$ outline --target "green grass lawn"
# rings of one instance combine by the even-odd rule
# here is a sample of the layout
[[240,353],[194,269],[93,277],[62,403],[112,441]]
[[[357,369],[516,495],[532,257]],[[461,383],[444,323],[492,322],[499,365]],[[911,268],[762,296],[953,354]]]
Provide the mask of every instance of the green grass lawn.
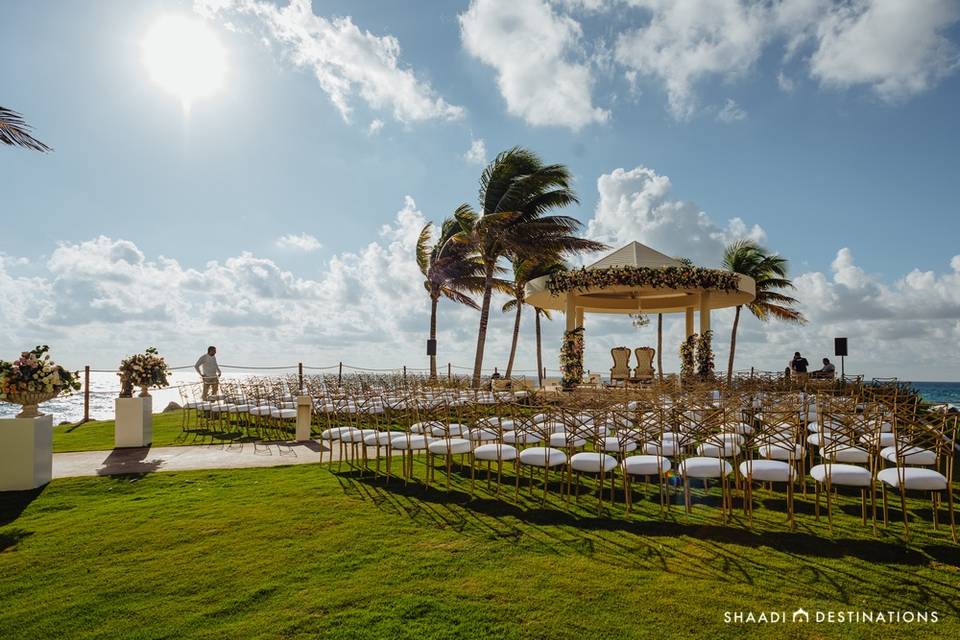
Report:
[[[114,448],[114,420],[104,420],[102,421],[91,421],[78,426],[68,424],[55,426],[53,430],[53,452],[108,450]],[[220,438],[211,433],[191,433],[185,434],[182,430],[182,411],[153,414],[153,446],[169,446],[210,443]]]
[[[585,494],[567,506],[553,493],[543,505],[539,494],[497,499],[478,484],[478,497],[470,499],[468,480],[456,475],[450,494],[440,486],[404,485],[315,465],[215,472],[158,473],[147,476],[56,480],[40,492],[0,495],[0,636],[11,639],[69,638],[646,638],[943,638],[960,636],[960,548],[926,522],[915,522],[912,544],[901,542],[899,525],[875,535],[859,521],[859,498],[844,498],[833,535],[812,517],[811,501],[800,498],[798,530],[786,529],[780,494],[758,493],[755,529],[749,530],[739,515],[730,525],[721,525],[714,495],[702,499],[689,517],[677,506],[661,519],[657,502],[643,498],[629,517],[618,507],[598,518],[596,497]],[[811,624],[725,625],[724,610],[791,611],[799,606],[812,610],[937,610],[940,623],[911,625]],[[915,518],[930,517],[920,501],[913,506]]]

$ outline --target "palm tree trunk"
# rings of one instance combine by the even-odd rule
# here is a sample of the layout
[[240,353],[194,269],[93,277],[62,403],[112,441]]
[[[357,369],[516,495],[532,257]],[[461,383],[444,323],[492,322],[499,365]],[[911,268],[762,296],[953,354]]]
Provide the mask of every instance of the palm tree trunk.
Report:
[[472,385],[474,389],[479,389],[480,385],[486,334],[488,323],[490,306],[492,294],[492,285],[494,264],[488,264],[485,268],[485,276],[484,291],[481,310],[474,369],[472,380]]
[[731,384],[734,363],[736,344],[736,339],[741,309],[742,305],[736,305],[735,316],[732,328],[731,337],[730,349],[728,361],[727,376],[727,383]]
[[[438,297],[431,295],[431,308],[430,331],[429,339],[433,341],[436,341],[437,323],[437,319]],[[437,376],[436,359],[436,355],[430,355],[430,380],[436,380]]]
[[518,341],[520,326],[522,307],[522,301],[518,297],[517,302],[514,327],[513,332],[511,348],[505,375],[505,379],[510,379],[515,358]]
[[541,388],[543,384],[542,348],[541,350],[541,320],[540,322],[541,313],[538,307],[535,311],[535,323],[536,345],[536,358],[537,362],[538,384]]
[[663,313],[658,313],[657,338],[657,363],[658,377],[660,382],[663,382],[662,348],[663,340]]

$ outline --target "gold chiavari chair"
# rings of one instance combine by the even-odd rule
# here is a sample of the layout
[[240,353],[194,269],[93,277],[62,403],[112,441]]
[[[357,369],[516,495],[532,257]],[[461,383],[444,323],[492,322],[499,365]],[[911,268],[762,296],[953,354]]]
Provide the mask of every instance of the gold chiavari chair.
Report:
[[880,470],[877,475],[881,487],[885,527],[888,523],[887,486],[898,491],[904,524],[904,538],[909,541],[910,537],[907,503],[907,491],[928,492],[930,496],[932,516],[935,531],[939,526],[940,493],[946,494],[951,533],[954,543],[958,542],[957,528],[955,520],[952,485],[953,469],[958,422],[957,417],[944,414],[928,414],[912,420],[895,420],[894,425],[895,441],[893,455],[895,466]]

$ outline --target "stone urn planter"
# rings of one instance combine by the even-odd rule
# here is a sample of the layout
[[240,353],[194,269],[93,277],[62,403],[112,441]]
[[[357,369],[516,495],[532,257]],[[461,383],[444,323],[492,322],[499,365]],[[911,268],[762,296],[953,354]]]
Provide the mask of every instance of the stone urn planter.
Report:
[[146,397],[151,397],[149,391],[149,386],[145,385],[141,385],[141,391],[139,395],[139,397],[143,398]]
[[18,404],[22,406],[21,412],[16,415],[16,418],[34,418],[42,415],[39,410],[38,405],[52,399],[58,395],[58,391],[52,392],[17,392],[12,394],[8,394],[6,401],[13,404]]

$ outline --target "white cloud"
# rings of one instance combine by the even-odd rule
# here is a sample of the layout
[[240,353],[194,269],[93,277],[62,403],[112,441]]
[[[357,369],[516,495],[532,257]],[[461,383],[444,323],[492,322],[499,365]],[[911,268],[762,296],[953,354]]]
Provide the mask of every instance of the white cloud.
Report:
[[792,93],[795,89],[795,81],[790,78],[783,73],[783,71],[780,71],[777,76],[777,82],[778,86],[783,92],[788,93]]
[[370,122],[367,131],[368,136],[373,136],[378,134],[382,130],[384,126],[384,122],[379,119],[375,119]]
[[769,14],[765,5],[740,2],[714,2],[710,0],[689,0],[682,2],[667,0],[631,0],[631,4],[650,13],[649,22],[641,27],[622,32],[616,40],[615,59],[628,69],[659,79],[665,87],[671,112],[678,120],[693,116],[696,106],[694,84],[707,77],[717,74],[728,78],[745,74],[756,62],[769,35]]
[[758,224],[750,227],[739,218],[732,218],[725,227],[719,226],[693,202],[670,199],[671,180],[642,165],[630,170],[619,168],[600,176],[597,183],[600,198],[593,218],[588,222],[587,235],[617,248],[630,242],[636,240],[668,255],[688,257],[698,264],[706,266],[719,264],[724,246],[735,239],[747,238],[762,242],[766,234]]
[[592,90],[594,82],[589,65],[583,59],[580,24],[570,16],[558,14],[545,0],[472,0],[469,7],[459,18],[463,45],[467,52],[496,70],[498,86],[510,112],[533,126],[553,125],[578,130],[588,124],[606,121],[610,113],[593,105]]
[[256,17],[265,29],[270,41],[277,43],[295,65],[312,70],[322,89],[326,92],[345,120],[349,120],[352,110],[351,102],[359,96],[371,109],[390,111],[396,120],[405,123],[436,119],[447,120],[460,119],[464,113],[462,107],[449,104],[435,92],[428,82],[417,77],[411,69],[403,67],[400,62],[400,44],[393,35],[377,36],[356,26],[350,16],[330,19],[313,13],[310,0],[292,0],[283,8],[262,0],[195,0],[194,7],[197,12],[207,17],[239,18],[243,15]]
[[[868,86],[887,101],[905,98],[929,89],[960,66],[957,48],[944,33],[960,19],[960,4],[953,0],[847,0],[833,3],[829,0],[731,0],[723,3],[710,0],[622,0],[621,4],[633,6],[644,19],[643,25],[622,31],[616,38],[615,59],[625,68],[632,87],[638,74],[659,80],[667,93],[669,110],[678,120],[688,119],[697,112],[696,84],[711,78],[736,79],[750,73],[765,50],[782,42],[784,59],[789,60],[806,51],[809,75],[825,86],[839,87]],[[777,82],[783,91],[793,91],[794,81],[780,73]],[[612,8],[617,2],[597,3],[594,9]]]
[[746,111],[740,107],[734,99],[728,98],[725,102],[723,107],[718,112],[716,118],[719,121],[727,124],[731,124],[735,122],[744,120],[748,115]]
[[817,47],[810,61],[811,74],[825,85],[847,87],[858,84],[870,85],[882,99],[896,100],[924,91],[955,70],[960,62],[957,49],[942,33],[960,18],[960,5],[954,0],[915,0],[911,2],[900,0],[861,0],[835,6],[817,25],[816,33]]
[[323,247],[318,239],[311,235],[304,232],[300,234],[287,234],[280,237],[274,242],[276,246],[283,249],[289,249],[307,252],[315,251]]
[[464,159],[469,163],[473,164],[484,165],[487,163],[487,152],[484,139],[480,138],[481,139],[472,139],[470,147],[464,155]]

